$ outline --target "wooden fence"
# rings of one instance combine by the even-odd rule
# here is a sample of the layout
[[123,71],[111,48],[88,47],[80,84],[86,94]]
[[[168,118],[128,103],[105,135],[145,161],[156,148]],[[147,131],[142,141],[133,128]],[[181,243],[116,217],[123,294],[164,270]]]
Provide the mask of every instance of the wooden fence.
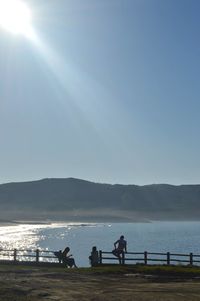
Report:
[[[146,252],[131,252],[123,253],[122,256],[121,264],[135,264],[139,263],[147,265],[148,264],[164,264],[169,265],[173,264],[190,265],[200,265],[200,256],[192,253],[187,254],[169,253],[171,252],[161,253],[150,252],[144,251]],[[24,263],[37,264],[41,263],[48,264],[62,264],[61,260],[60,260],[54,255],[54,251],[40,250],[38,249],[34,250],[14,249],[10,250],[0,249],[0,263]],[[119,259],[112,254],[112,252],[107,252],[100,250],[99,253],[99,264],[119,264]]]
[[[122,259],[121,260],[121,264],[135,264],[139,263],[147,265],[148,264],[164,264],[169,265],[173,264],[190,265],[200,265],[200,255],[196,255],[192,253],[187,254],[169,253],[171,252],[161,253],[150,252],[144,251],[146,252],[130,252],[124,253],[121,255]],[[107,252],[99,250],[99,264],[104,264],[114,262],[118,264],[119,264],[119,259],[112,254],[112,252]]]
[[34,250],[28,249],[30,250],[18,249],[14,249],[8,250],[4,249],[0,249],[0,263],[2,262],[15,263],[20,262],[33,263],[49,263],[47,264],[54,263],[61,264],[61,260],[60,260],[54,255],[54,251],[40,250],[38,249]]

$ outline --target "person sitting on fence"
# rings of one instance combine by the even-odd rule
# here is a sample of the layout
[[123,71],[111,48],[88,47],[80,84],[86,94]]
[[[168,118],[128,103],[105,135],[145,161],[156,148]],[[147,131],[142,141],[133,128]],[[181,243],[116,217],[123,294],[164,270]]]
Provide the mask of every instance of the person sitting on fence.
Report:
[[112,251],[113,255],[114,255],[119,258],[119,262],[121,265],[122,261],[122,256],[124,253],[124,251],[127,252],[127,244],[126,240],[125,240],[123,235],[119,237],[121,238],[115,242],[114,245],[115,249]]
[[73,267],[77,268],[77,266],[76,266],[74,258],[70,257],[72,256],[72,254],[68,255],[68,254],[70,250],[69,246],[68,248],[67,246],[62,253],[62,260],[65,265],[71,267],[69,268]]
[[91,255],[89,257],[90,262],[91,266],[97,266],[99,262],[99,254],[97,250],[96,246],[93,246],[91,253]]
[[70,250],[70,249],[71,248],[67,247],[63,250],[65,251],[58,251],[54,252],[54,254],[59,260],[59,262],[63,262],[64,265],[71,267],[77,267],[75,263],[75,262],[74,258],[70,257],[72,256],[72,254],[68,255],[68,254]]

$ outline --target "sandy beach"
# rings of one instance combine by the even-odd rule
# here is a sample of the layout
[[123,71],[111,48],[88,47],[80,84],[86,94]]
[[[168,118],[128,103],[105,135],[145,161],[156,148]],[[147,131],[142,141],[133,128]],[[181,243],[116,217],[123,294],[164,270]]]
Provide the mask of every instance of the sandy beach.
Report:
[[147,274],[149,275],[128,272],[112,273],[104,272],[98,269],[71,269],[38,267],[6,266],[0,265],[0,300],[5,301],[31,301],[48,300],[73,301],[77,300],[86,301],[118,301],[122,300],[129,301],[135,300],[142,301],[195,301],[200,300],[200,278],[188,276],[181,277],[177,275],[176,276],[164,275],[160,276]]

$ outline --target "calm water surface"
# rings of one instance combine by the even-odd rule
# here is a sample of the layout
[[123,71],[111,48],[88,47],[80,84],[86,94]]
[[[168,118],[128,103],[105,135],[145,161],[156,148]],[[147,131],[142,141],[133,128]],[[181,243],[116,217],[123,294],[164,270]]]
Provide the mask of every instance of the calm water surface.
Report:
[[124,235],[128,243],[128,251],[141,252],[145,251],[154,252],[163,252],[188,253],[192,252],[196,254],[200,254],[200,222],[154,222],[152,223],[124,223],[102,224],[57,223],[49,225],[23,225],[4,227],[0,227],[0,247],[4,249],[11,249],[15,248],[20,249],[34,249],[39,248],[49,250],[56,250],[63,249],[66,245],[70,246],[71,252],[75,258],[78,266],[89,266],[88,256],[91,250],[92,246],[97,246],[97,248],[106,251],[111,251],[113,248],[113,242],[117,240],[120,235]]

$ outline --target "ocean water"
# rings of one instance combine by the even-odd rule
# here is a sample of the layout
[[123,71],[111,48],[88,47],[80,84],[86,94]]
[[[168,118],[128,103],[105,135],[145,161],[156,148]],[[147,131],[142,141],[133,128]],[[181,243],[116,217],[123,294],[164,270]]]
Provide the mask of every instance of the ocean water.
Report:
[[159,252],[188,253],[200,254],[200,222],[153,222],[151,223],[115,223],[111,224],[103,223],[54,223],[50,225],[21,225],[4,227],[0,227],[0,249],[41,249],[55,251],[62,249],[69,246],[78,266],[83,267],[89,266],[89,262],[88,257],[93,246],[97,246],[98,250],[108,251],[112,251],[114,242],[123,234],[128,244],[128,251],[137,252]]

